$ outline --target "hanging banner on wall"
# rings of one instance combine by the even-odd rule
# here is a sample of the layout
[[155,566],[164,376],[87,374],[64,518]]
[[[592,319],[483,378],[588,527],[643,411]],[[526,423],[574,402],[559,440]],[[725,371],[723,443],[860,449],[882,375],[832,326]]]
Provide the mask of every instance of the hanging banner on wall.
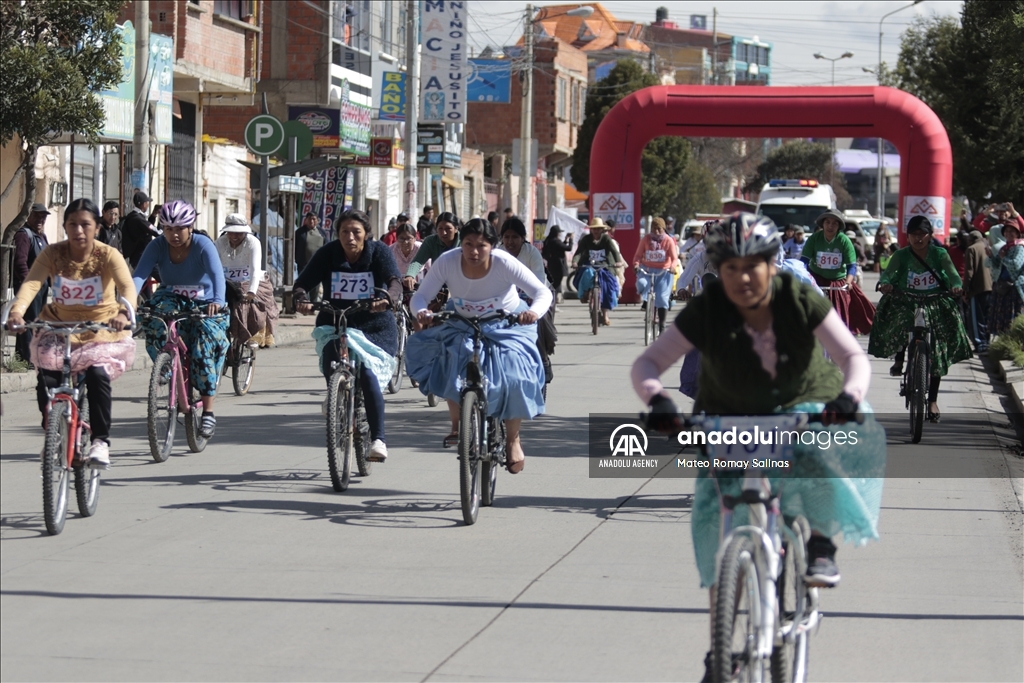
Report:
[[370,156],[370,140],[372,108],[356,103],[350,99],[348,80],[343,80],[340,108],[340,149],[358,156]]
[[155,103],[154,119],[155,141],[167,145],[172,144],[173,86],[174,42],[172,36],[150,34],[150,53],[148,62],[151,81],[149,95],[149,100]]
[[511,60],[469,59],[471,75],[468,82],[467,90],[469,102],[510,103],[511,79]]
[[101,137],[132,141],[134,133],[134,104],[136,59],[135,58],[135,30],[131,21],[127,21],[117,28],[120,30],[122,42],[122,66],[121,80],[112,89],[100,91],[99,95],[105,112],[104,124],[100,133]]
[[406,116],[406,106],[405,102],[406,90],[406,82],[405,73],[389,71],[383,71],[382,76],[382,82],[379,115],[380,120],[404,121]]
[[468,1],[428,0],[421,3],[421,35],[422,55],[420,81],[420,123],[460,123],[466,121],[466,106],[468,75],[466,47],[468,14]]
[[351,175],[345,167],[332,167],[308,175],[299,215],[301,219],[311,212],[319,218],[319,227],[326,240],[334,239],[334,224],[337,216],[352,207],[351,186]]

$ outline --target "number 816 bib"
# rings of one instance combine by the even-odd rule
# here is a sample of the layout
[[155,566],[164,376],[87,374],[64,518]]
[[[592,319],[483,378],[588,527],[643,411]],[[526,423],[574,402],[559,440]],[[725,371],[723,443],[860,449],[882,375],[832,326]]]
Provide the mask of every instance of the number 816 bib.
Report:
[[351,273],[336,271],[331,275],[331,299],[356,300],[372,298],[374,286],[373,273]]

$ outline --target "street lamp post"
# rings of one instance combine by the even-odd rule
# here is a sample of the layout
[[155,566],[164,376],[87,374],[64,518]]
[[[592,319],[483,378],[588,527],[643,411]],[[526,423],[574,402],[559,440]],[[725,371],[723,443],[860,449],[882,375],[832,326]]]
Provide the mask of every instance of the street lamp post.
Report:
[[[855,55],[851,52],[847,51],[838,57],[834,58],[826,57],[820,52],[813,55],[815,59],[823,59],[831,62],[832,74],[832,86],[835,87],[835,63],[842,59],[851,58]],[[830,166],[830,185],[834,185],[834,172],[836,148],[835,145],[835,139],[833,136],[832,141],[832,158]]]
[[[876,192],[877,198],[876,209],[877,215],[880,219],[884,214],[883,141],[880,136],[877,140],[877,165]],[[879,85],[882,85],[881,77],[882,75],[882,39],[883,37],[882,26],[886,18],[896,13],[920,3],[924,0],[915,0],[909,4],[892,11],[884,15],[879,22],[879,35],[878,58],[876,76]]]
[[[531,192],[533,177],[530,161],[531,161],[533,127],[533,96],[534,20],[534,8],[532,4],[527,4],[525,12],[524,49],[523,80],[522,78],[523,98],[521,110],[521,119],[519,167],[519,198],[518,202],[519,216],[529,230],[532,230],[532,211]],[[581,6],[576,8],[549,16],[569,16],[588,17],[594,10],[589,6]],[[542,14],[538,19],[549,18],[542,7]]]

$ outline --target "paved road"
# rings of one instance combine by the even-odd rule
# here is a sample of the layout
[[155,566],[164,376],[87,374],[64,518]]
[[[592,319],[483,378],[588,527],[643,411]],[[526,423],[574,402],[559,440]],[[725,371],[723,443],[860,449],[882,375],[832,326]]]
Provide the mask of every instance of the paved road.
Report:
[[[689,535],[690,480],[588,479],[586,453],[587,414],[638,410],[627,377],[641,338],[640,312],[633,306],[622,308],[596,339],[588,333],[581,305],[563,305],[548,415],[525,427],[528,464],[521,475],[499,474],[497,500],[471,528],[460,523],[456,455],[439,447],[448,427],[444,407],[432,408],[410,387],[387,399],[391,458],[344,494],[333,493],[325,467],[322,388],[311,345],[262,351],[252,394],[218,400],[219,432],[203,454],[189,454],[183,440],[166,464],[153,464],[143,437],[146,373],[130,373],[116,383],[114,463],[104,480],[98,514],[89,520],[72,516],[60,537],[46,537],[40,512],[38,416],[29,393],[5,394],[0,487],[0,572],[0,677],[4,680],[698,680],[707,643],[706,593],[699,589]],[[843,586],[822,598],[826,617],[810,649],[812,679],[853,681],[1023,681],[1024,608],[1020,461],[1004,446],[1010,439],[999,402],[978,360],[956,365],[940,398],[946,417],[941,425],[927,425],[921,458],[966,458],[989,477],[951,480],[920,476],[886,483],[880,541],[858,550],[842,545]],[[904,414],[885,361],[876,361],[871,401],[886,417],[892,444],[904,443]]]

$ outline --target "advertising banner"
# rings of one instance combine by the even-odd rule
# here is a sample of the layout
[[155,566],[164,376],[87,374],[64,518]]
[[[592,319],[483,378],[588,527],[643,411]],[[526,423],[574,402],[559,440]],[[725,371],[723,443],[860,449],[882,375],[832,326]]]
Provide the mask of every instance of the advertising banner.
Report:
[[469,79],[467,53],[468,1],[426,0],[421,3],[421,34],[422,56],[420,79],[420,123],[460,123],[466,120],[467,83]]
[[100,133],[100,137],[132,141],[134,132],[134,105],[135,83],[135,30],[132,22],[127,21],[119,27],[122,38],[122,72],[121,81],[112,89],[99,92],[105,114],[104,124]]
[[158,34],[150,34],[149,72],[150,80],[149,100],[155,103],[154,124],[156,143],[168,145],[172,144],[173,84],[174,41],[172,37]]
[[343,81],[340,108],[340,149],[358,156],[368,156],[370,152],[370,136],[372,112],[372,108],[356,103],[350,99],[348,81]]
[[404,152],[401,141],[393,138],[385,138],[373,137],[371,141],[371,153],[369,157],[356,157],[356,165],[364,166],[385,167],[400,169],[404,168]]
[[594,215],[600,218],[606,223],[610,220],[614,220],[618,228],[624,230],[634,230],[634,194],[627,192],[615,192],[613,193],[593,193],[592,200]]
[[382,81],[379,120],[405,121],[406,116],[406,74],[401,72],[386,71],[382,72]]
[[510,103],[511,83],[511,60],[469,59],[471,75],[468,82],[468,102],[505,103]]
[[345,167],[331,167],[307,176],[306,188],[302,196],[300,219],[310,212],[319,218],[319,227],[327,240],[333,239],[336,217],[352,207],[351,187],[352,175]]
[[330,109],[313,106],[288,106],[288,121],[297,121],[307,126],[313,135],[313,148],[321,148],[338,149],[340,145],[340,123],[341,115],[339,110]]

